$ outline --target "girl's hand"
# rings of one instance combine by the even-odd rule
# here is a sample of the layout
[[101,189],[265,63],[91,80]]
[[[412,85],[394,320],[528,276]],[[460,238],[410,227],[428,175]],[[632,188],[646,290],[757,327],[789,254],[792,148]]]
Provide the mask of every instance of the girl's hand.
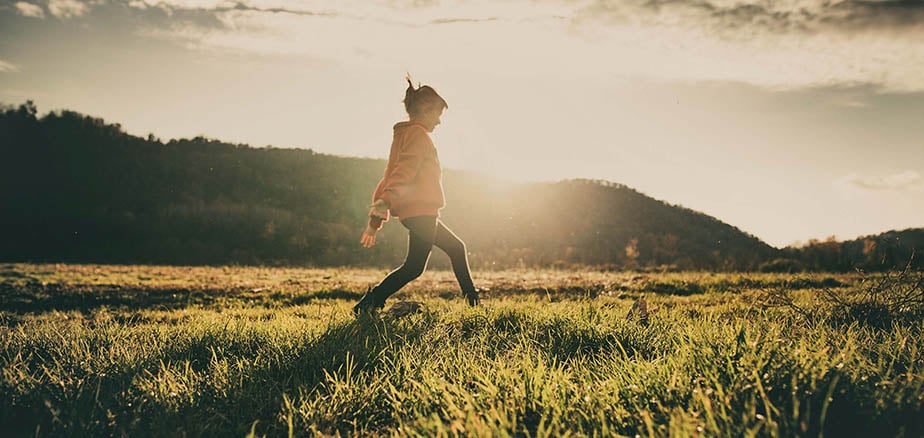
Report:
[[362,247],[369,248],[375,244],[376,238],[377,229],[376,229],[369,225],[368,224],[362,235],[361,240]]
[[386,218],[388,212],[389,206],[387,202],[383,199],[379,199],[369,206],[370,210],[369,215],[381,218]]

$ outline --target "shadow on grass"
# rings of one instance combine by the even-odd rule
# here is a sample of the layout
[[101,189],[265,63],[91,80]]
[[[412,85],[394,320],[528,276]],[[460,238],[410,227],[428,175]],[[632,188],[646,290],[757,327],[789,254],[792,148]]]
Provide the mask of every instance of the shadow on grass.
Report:
[[234,304],[257,306],[301,305],[316,299],[331,299],[358,300],[362,294],[342,289],[323,290],[312,293],[269,292],[264,290],[241,287],[216,288],[207,286],[185,287],[166,287],[106,284],[98,285],[46,283],[30,281],[23,284],[0,282],[0,308],[8,312],[19,314],[55,311],[80,311],[87,312],[104,307],[136,310],[173,310],[191,307],[222,307]]
[[343,300],[352,301],[359,300],[363,295],[363,293],[341,289],[326,290],[326,289],[311,293],[298,295],[294,297],[290,297],[287,301],[288,304],[298,305],[307,303],[317,299]]
[[[39,430],[43,436],[163,436],[165,431],[178,436],[245,436],[257,420],[257,431],[275,436],[286,433],[286,424],[279,417],[286,393],[290,397],[315,397],[329,390],[323,385],[329,375],[347,373],[355,376],[374,372],[386,358],[397,354],[408,342],[419,342],[421,318],[416,324],[363,319],[332,324],[318,336],[297,336],[293,342],[282,342],[271,332],[256,330],[235,331],[217,326],[181,330],[167,342],[151,344],[151,333],[143,330],[128,338],[106,338],[106,327],[87,333],[80,328],[64,329],[58,343],[36,338],[25,341],[30,354],[20,361],[17,369],[46,370],[49,376],[82,376],[78,382],[63,386],[49,382],[37,385],[16,385],[0,381],[0,428],[13,436],[29,436]],[[93,343],[98,351],[109,351],[115,342],[130,341],[136,337],[148,343],[127,361],[108,365],[102,372],[89,372],[88,358],[73,357],[67,339]],[[348,411],[317,425],[330,433],[350,434],[354,426]],[[391,417],[387,406],[380,405],[352,414],[385,427]],[[167,394],[150,389],[165,381],[183,381]]]
[[[535,295],[545,297],[551,302],[568,301],[572,300],[593,299],[605,294],[609,292],[606,285],[602,284],[592,284],[594,285],[580,286],[540,287],[524,288],[499,288],[493,289],[483,294],[482,298],[487,297],[494,297],[524,295]],[[450,296],[452,297],[459,296],[457,291]]]
[[[34,434],[36,429],[51,436],[161,436],[165,434],[192,436],[243,436],[253,427],[260,435],[281,436],[288,432],[286,412],[295,413],[294,428],[301,433],[315,431],[323,435],[386,434],[404,420],[394,414],[396,403],[429,403],[420,393],[398,391],[402,383],[414,377],[394,374],[395,358],[412,346],[414,365],[433,366],[440,363],[427,355],[456,345],[451,341],[472,342],[485,357],[494,358],[526,346],[541,349],[552,364],[583,356],[609,363],[616,354],[628,361],[652,359],[671,353],[683,339],[666,335],[671,326],[641,327],[630,323],[604,329],[577,316],[537,315],[529,311],[502,309],[493,314],[470,313],[453,322],[427,312],[405,320],[353,319],[332,323],[317,335],[287,329],[285,338],[277,332],[256,328],[235,330],[219,325],[185,327],[156,346],[146,328],[127,336],[110,337],[105,327],[89,332],[59,327],[64,332],[32,337],[18,343],[15,350],[31,352],[14,368],[47,379],[60,375],[72,383],[61,386],[49,380],[23,380],[27,385],[0,382],[0,429],[14,437]],[[800,361],[772,343],[750,343],[745,339],[723,339],[693,350],[693,357],[685,361],[698,373],[716,363],[734,365],[717,368],[716,382],[735,389],[726,403],[731,412],[747,412],[761,397],[781,412],[797,412],[805,424],[780,421],[781,435],[846,435],[919,436],[922,431],[921,404],[915,389],[899,387],[884,409],[878,403],[876,382],[834,367],[816,383]],[[92,352],[107,351],[115,344],[129,342],[145,345],[129,358],[97,370],[81,365],[86,359],[70,348],[83,342],[94,345]],[[668,424],[672,413],[692,406],[689,395],[666,397],[659,385],[624,390],[623,400],[660,398],[668,402],[653,413],[659,424]],[[764,349],[772,349],[761,369],[738,368]],[[539,424],[542,419],[526,407],[515,412],[521,424]],[[574,430],[590,430],[594,423],[590,417],[575,417]],[[740,383],[752,374],[762,376],[766,390]],[[165,381],[177,382],[164,393],[156,394],[148,386]],[[642,426],[627,423],[621,432],[633,434]],[[794,388],[812,389],[795,400]],[[390,391],[381,389],[384,379],[393,384]],[[722,430],[737,430],[735,424],[727,423]],[[11,357],[12,350],[0,351],[0,357]],[[827,405],[827,422],[820,416]],[[297,409],[286,408],[291,399]]]
[[632,284],[600,284],[574,285],[550,287],[514,288],[493,289],[488,295],[506,296],[513,295],[534,295],[546,297],[550,302],[595,299],[601,296],[621,295],[634,298],[638,293],[654,293],[663,295],[688,296],[713,292],[738,292],[748,289],[756,289],[774,287],[785,287],[792,290],[843,287],[848,285],[832,277],[815,278],[807,277],[772,279],[742,277],[735,279],[705,280],[701,281],[670,280],[666,281],[648,279]]

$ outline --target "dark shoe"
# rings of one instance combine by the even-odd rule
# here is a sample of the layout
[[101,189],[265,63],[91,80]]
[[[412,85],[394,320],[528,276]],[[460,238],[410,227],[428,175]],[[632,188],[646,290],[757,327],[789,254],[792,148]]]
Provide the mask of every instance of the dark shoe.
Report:
[[366,314],[371,315],[377,314],[384,306],[384,303],[379,303],[372,294],[373,289],[369,288],[357,304],[352,309],[354,315]]
[[473,307],[477,307],[481,306],[480,293],[486,289],[476,289],[473,293],[465,294],[466,301],[469,306]]

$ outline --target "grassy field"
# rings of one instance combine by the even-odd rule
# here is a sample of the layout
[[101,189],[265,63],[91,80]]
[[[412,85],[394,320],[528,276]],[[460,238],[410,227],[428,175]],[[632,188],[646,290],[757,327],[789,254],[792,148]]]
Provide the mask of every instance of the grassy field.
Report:
[[[0,265],[0,429],[3,435],[186,436],[306,435],[495,436],[924,436],[924,285],[918,272],[884,276],[800,274],[796,275],[566,271],[476,272],[476,283],[488,287],[484,309],[467,309],[449,272],[428,272],[390,301],[417,300],[428,305],[423,312],[402,318],[354,319],[349,310],[364,289],[385,275],[384,270],[58,265]],[[658,309],[646,323],[625,316],[639,296]]]

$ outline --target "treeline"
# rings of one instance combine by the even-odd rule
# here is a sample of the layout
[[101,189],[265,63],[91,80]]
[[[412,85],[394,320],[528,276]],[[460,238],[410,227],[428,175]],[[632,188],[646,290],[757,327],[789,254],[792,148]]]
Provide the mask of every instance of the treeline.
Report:
[[890,231],[876,235],[866,236],[847,241],[837,241],[833,236],[823,240],[810,240],[805,245],[784,248],[781,252],[781,257],[763,264],[761,268],[766,271],[787,272],[812,271],[880,271],[888,269],[903,269],[907,267],[919,270],[924,269],[924,228],[917,228],[898,231]]
[[[142,138],[126,134],[119,125],[67,110],[38,116],[32,102],[0,110],[0,261],[195,264],[258,264],[394,266],[404,258],[406,233],[400,225],[390,222],[381,233],[380,244],[366,251],[358,243],[372,191],[385,166],[384,160],[332,156],[299,149],[257,148],[199,137],[163,142],[153,136]],[[844,242],[836,257],[820,244],[798,249],[777,250],[736,228],[701,213],[657,201],[623,185],[599,181],[575,180],[552,183],[509,184],[478,174],[447,170],[443,178],[448,204],[442,217],[467,243],[473,265],[483,268],[590,265],[606,268],[653,268],[729,270],[846,269],[903,264],[908,261],[906,246],[880,243],[856,253],[856,243]],[[436,254],[432,264],[446,266],[446,259]]]

